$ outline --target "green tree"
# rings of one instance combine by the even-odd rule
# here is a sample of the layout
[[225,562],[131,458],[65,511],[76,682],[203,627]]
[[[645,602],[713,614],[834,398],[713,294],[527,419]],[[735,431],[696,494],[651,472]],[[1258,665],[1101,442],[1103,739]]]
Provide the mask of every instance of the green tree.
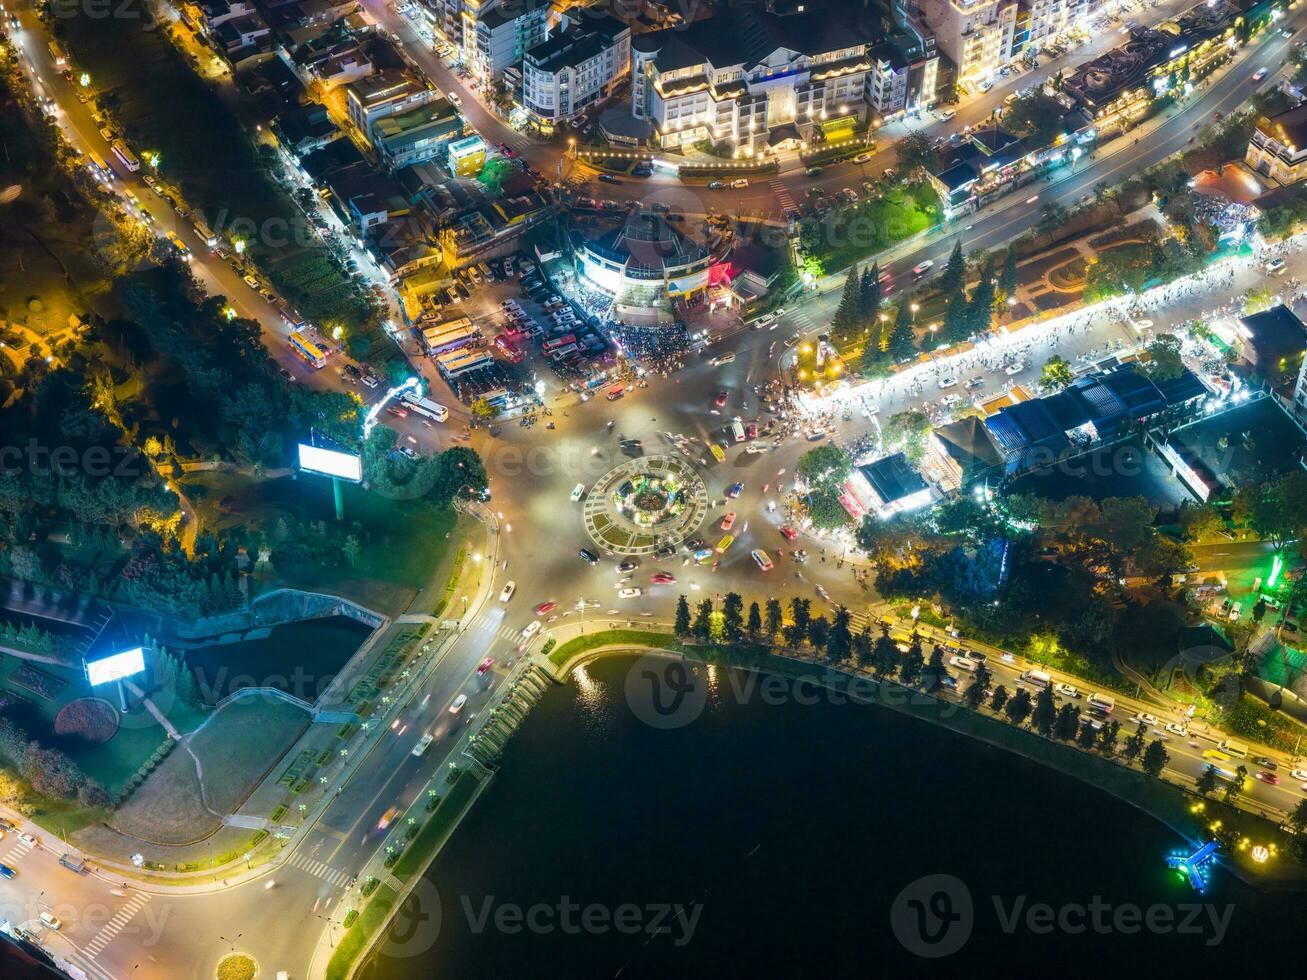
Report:
[[850,614],[846,607],[840,607],[835,613],[825,644],[827,658],[833,662],[842,662],[848,659],[852,649],[853,643],[850,628]]
[[784,628],[787,643],[793,647],[799,646],[809,636],[809,630],[811,599],[792,596],[791,603],[791,623]]
[[1003,267],[998,280],[998,291],[1004,299],[1014,296],[1018,285],[1018,257],[1015,245],[1010,245],[1006,252]]
[[1307,828],[1307,799],[1303,799],[1298,801],[1288,818],[1288,822],[1294,829],[1297,833],[1302,834]]
[[1065,110],[1057,99],[1037,91],[1019,99],[1005,110],[1003,116],[1004,128],[1026,139],[1028,147],[1033,150],[1049,146],[1064,130],[1062,120]]
[[1089,750],[1093,750],[1098,743],[1099,737],[1099,732],[1090,724],[1086,723],[1081,728],[1077,740],[1077,744],[1082,748]]
[[1170,756],[1160,739],[1155,739],[1147,745],[1141,764],[1144,771],[1155,778],[1160,776],[1162,771],[1170,760]]
[[826,650],[830,632],[830,623],[824,615],[819,615],[811,618],[808,624],[808,640],[815,652],[822,652]]
[[876,640],[874,646],[872,668],[874,676],[878,678],[892,678],[898,670],[900,663],[900,658],[896,643],[889,637],[888,632],[884,632]]
[[1144,723],[1140,722],[1135,732],[1128,736],[1124,744],[1123,753],[1127,759],[1133,761],[1141,755],[1144,749],[1144,736],[1146,729]]
[[966,271],[966,263],[960,237],[955,242],[945,268],[939,278],[937,285],[941,293],[951,296],[956,293],[965,289]]
[[1223,795],[1225,802],[1233,804],[1242,792],[1246,782],[1248,770],[1245,765],[1239,765],[1233,776],[1227,781]]
[[770,640],[774,640],[780,630],[783,620],[783,614],[781,600],[772,596],[765,601],[766,615],[765,636]]
[[998,685],[994,690],[990,697],[990,707],[996,713],[1002,712],[1009,699],[1009,693],[1004,685]]
[[915,639],[908,651],[904,656],[900,671],[900,679],[904,684],[911,685],[916,683],[921,677],[924,670],[925,662],[920,644]]
[[762,635],[762,621],[760,607],[758,601],[752,601],[749,607],[746,630],[749,637],[756,640]]
[[938,157],[929,138],[922,131],[914,130],[898,141],[896,145],[900,167],[905,175],[915,176],[923,172],[933,171],[937,165]]
[[1046,389],[1056,391],[1065,387],[1074,381],[1074,376],[1070,364],[1059,355],[1054,354],[1044,364],[1041,372],[1039,384]]
[[840,302],[831,319],[831,332],[838,345],[846,343],[860,331],[862,326],[861,312],[862,306],[861,282],[857,267],[853,265],[846,276]]
[[1023,688],[1019,688],[1010,699],[1005,699],[1005,712],[1011,721],[1019,726],[1029,717],[1033,709],[1029,692]]
[[1110,721],[1104,725],[1103,729],[1099,732],[1099,743],[1098,748],[1101,753],[1109,758],[1115,755],[1118,748],[1117,744],[1120,728],[1120,723],[1116,721]]
[[908,299],[905,295],[900,301],[892,330],[887,341],[887,353],[892,361],[897,362],[906,361],[915,355],[917,351],[912,324],[912,315]]
[[861,317],[864,323],[871,324],[875,323],[881,308],[882,294],[879,278],[880,274],[878,263],[873,261],[872,265],[863,272],[861,282]]
[[348,534],[342,546],[342,553],[350,567],[354,567],[357,563],[361,555],[361,549],[358,537]]
[[992,679],[992,674],[983,662],[978,665],[971,682],[967,687],[964,693],[964,700],[973,711],[978,710],[984,701]]
[[1033,712],[1032,723],[1037,731],[1042,735],[1046,737],[1052,733],[1057,719],[1057,707],[1051,689],[1046,686],[1037,693]]
[[796,470],[810,486],[825,490],[841,486],[849,477],[852,467],[852,457],[847,451],[830,444],[825,444],[805,452],[796,463]]
[[943,687],[945,678],[950,676],[944,662],[944,656],[942,648],[935,644],[923,670],[923,686],[926,691],[933,693]]
[[891,415],[884,425],[883,434],[885,444],[889,447],[901,450],[910,461],[919,463],[925,452],[926,440],[932,427],[929,417],[920,411],[910,410]]
[[979,280],[971,295],[968,305],[967,316],[970,334],[982,334],[988,332],[992,323],[996,292],[994,261],[992,254],[986,260]]
[[737,643],[742,639],[744,622],[743,617],[743,601],[741,596],[734,592],[728,592],[724,598],[723,609],[723,628],[725,638],[732,643]]
[[678,638],[683,640],[691,636],[691,615],[686,595],[682,594],[678,599],[675,613],[674,632]]
[[960,287],[951,291],[943,321],[943,335],[946,340],[955,343],[965,340],[971,334],[970,307],[964,290]]
[[[1198,793],[1204,797],[1208,796],[1216,790],[1219,784],[1219,772],[1215,766],[1208,764],[1196,781],[1195,788]],[[1307,805],[1307,800],[1302,802]]]
[[861,667],[868,667],[872,660],[872,653],[874,644],[869,625],[864,625],[863,629],[852,637],[853,655],[856,663]]
[[711,598],[705,598],[699,602],[691,629],[694,636],[700,641],[706,641],[711,637],[712,627],[713,604]]
[[1054,733],[1057,738],[1068,742],[1075,737],[1079,728],[1080,716],[1079,708],[1067,702],[1058,709],[1054,726]]
[[1185,369],[1181,354],[1181,340],[1170,332],[1157,335],[1145,348],[1149,358],[1147,369],[1150,375],[1157,380],[1164,381],[1178,378]]

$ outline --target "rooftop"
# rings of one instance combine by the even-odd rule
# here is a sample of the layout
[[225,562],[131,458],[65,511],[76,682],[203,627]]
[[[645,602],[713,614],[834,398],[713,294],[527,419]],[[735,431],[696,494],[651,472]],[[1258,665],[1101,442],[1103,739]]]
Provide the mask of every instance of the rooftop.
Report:
[[917,471],[910,466],[904,453],[900,452],[882,458],[871,463],[862,465],[857,468],[883,502],[887,504],[907,498],[928,489],[927,484]]
[[1307,105],[1289,109],[1271,116],[1259,116],[1256,121],[1256,127],[1266,136],[1288,147],[1292,153],[1307,147]]
[[530,50],[525,56],[525,61],[541,72],[552,73],[568,67],[574,68],[599,55],[616,44],[621,35],[630,29],[612,17],[587,18],[584,25],[558,33]]

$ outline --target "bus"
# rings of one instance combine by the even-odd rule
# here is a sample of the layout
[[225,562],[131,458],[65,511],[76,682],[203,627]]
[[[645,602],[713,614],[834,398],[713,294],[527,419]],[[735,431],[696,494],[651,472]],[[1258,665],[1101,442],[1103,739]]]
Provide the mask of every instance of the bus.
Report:
[[326,364],[327,358],[325,353],[299,331],[293,331],[289,336],[290,344],[293,350],[316,369],[322,369]]
[[542,346],[542,350],[547,354],[571,344],[575,344],[576,338],[574,334],[569,333],[550,340],[546,340]]
[[91,151],[88,155],[91,162],[91,170],[93,175],[99,180],[106,181],[112,179],[113,174],[103,158],[96,151]]
[[480,334],[471,328],[471,322],[465,318],[446,323],[424,329],[422,333],[423,344],[429,356],[436,356],[463,348],[480,339]]
[[750,553],[753,559],[762,571],[769,571],[774,567],[773,563],[765,551],[759,549],[755,549]]
[[194,217],[193,224],[194,229],[198,237],[208,248],[213,249],[219,244],[219,238],[212,230],[197,212]]
[[402,397],[403,401],[407,404],[410,409],[419,414],[438,422],[444,422],[449,414],[448,408],[424,397],[419,396],[411,392],[405,392]]
[[57,41],[52,38],[49,42],[48,48],[50,55],[55,67],[61,70],[67,67],[67,60],[65,55]]
[[735,539],[734,535],[730,534],[726,534],[718,543],[716,547],[717,554],[722,554],[726,552],[732,544]]
[[113,152],[127,170],[134,173],[140,171],[140,162],[122,141],[114,141],[111,145]]
[[1089,695],[1086,701],[1087,706],[1104,714],[1109,714],[1114,710],[1115,704],[1114,698],[1106,694],[1096,692]]

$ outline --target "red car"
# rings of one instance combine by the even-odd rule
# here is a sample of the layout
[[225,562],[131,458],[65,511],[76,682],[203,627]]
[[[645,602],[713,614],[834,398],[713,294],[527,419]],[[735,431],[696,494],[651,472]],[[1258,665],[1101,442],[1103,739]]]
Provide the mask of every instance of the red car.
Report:
[[746,431],[746,437],[751,440],[757,438],[758,434],[758,427],[756,423],[750,423],[745,427]]
[[794,541],[797,537],[797,531],[790,526],[785,525],[780,528],[780,532],[788,541]]
[[728,394],[725,390],[718,393],[714,403],[717,408],[722,408],[727,404]]
[[651,581],[655,584],[673,584],[676,580],[673,574],[666,572],[658,572],[652,576]]
[[1271,785],[1278,785],[1280,782],[1280,777],[1275,773],[1259,770],[1254,774],[1255,778]]
[[724,531],[729,531],[733,525],[736,518],[736,512],[728,512],[725,516],[720,525],[720,529]]
[[535,612],[538,615],[543,615],[551,611],[557,607],[557,601],[547,601],[540,604],[536,607]]
[[494,664],[494,657],[486,657],[479,665],[477,669],[477,675],[484,675]]

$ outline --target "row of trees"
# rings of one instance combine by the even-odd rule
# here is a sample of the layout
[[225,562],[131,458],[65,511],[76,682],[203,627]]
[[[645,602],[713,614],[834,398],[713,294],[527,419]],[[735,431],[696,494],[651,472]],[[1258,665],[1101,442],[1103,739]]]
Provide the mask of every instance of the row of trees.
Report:
[[966,291],[967,263],[959,240],[955,245],[938,283],[941,293],[947,298],[941,333],[943,340],[956,343],[989,330],[996,312],[1015,291],[1017,284],[1017,254],[1014,245],[1007,250],[1001,270],[997,268],[995,256],[991,254],[986,256],[980,268],[978,280],[969,296]]
[[108,794],[100,784],[89,778],[60,750],[43,746],[9,721],[0,718],[0,760],[15,771],[13,776],[0,771],[0,802],[15,806],[29,816],[33,812],[24,783],[36,794],[53,799],[75,800],[84,807],[104,807],[111,803]]

